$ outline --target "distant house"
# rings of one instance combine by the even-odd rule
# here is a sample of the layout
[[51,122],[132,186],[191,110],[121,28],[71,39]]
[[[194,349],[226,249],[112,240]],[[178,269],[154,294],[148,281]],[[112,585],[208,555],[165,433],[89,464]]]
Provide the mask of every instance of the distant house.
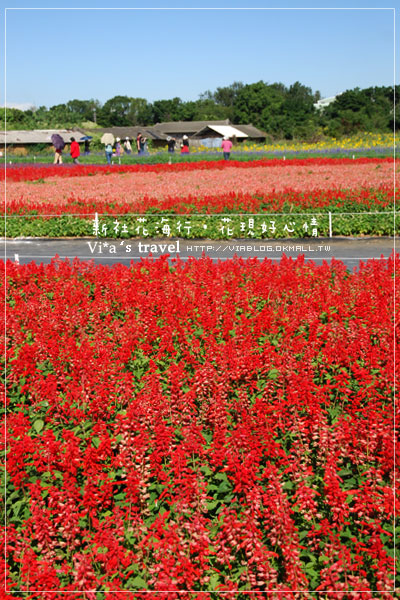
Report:
[[177,139],[181,139],[186,134],[189,138],[195,135],[200,130],[210,124],[215,125],[229,125],[230,123],[229,118],[224,120],[206,121],[177,121],[156,123],[153,127],[154,130],[166,135],[174,137]]
[[192,139],[217,138],[225,137],[234,138],[242,140],[243,139],[248,138],[248,135],[235,126],[229,125],[216,125],[210,123],[205,126],[195,133],[192,137]]
[[150,140],[154,147],[166,147],[168,136],[174,137],[179,143],[184,135],[188,135],[192,145],[199,145],[218,146],[221,140],[225,135],[240,142],[246,140],[265,141],[266,134],[250,124],[244,125],[232,124],[228,118],[224,120],[163,122],[152,126],[136,126],[97,128],[93,130],[84,130],[78,127],[71,129],[25,130],[11,130],[6,132],[0,132],[0,148],[6,147],[15,149],[19,148],[21,152],[27,151],[29,146],[43,144],[51,146],[51,136],[57,132],[68,145],[72,136],[78,141],[86,135],[102,134],[106,132],[112,133],[115,138],[119,137],[122,141],[127,137],[134,142],[139,132]]
[[246,125],[240,125],[232,124],[228,118],[224,120],[196,121],[182,121],[157,123],[152,129],[158,132],[174,137],[178,140],[182,139],[183,135],[187,135],[193,144],[200,144],[213,145],[211,141],[217,141],[225,136],[242,141],[246,139],[260,141],[264,141],[267,135],[250,124]]
[[337,96],[331,96],[333,97],[329,97],[321,99],[318,102],[314,103],[314,107],[318,110],[322,110],[328,106],[333,102],[336,100]]
[[265,141],[267,136],[266,133],[260,130],[251,124],[247,124],[245,125],[242,124],[238,125],[234,125],[234,127],[238,129],[244,133],[247,134],[248,139],[256,141],[261,142]]
[[68,145],[72,136],[78,141],[85,133],[82,129],[78,128],[73,129],[60,129],[38,130],[12,130],[5,132],[0,132],[0,147],[4,148],[6,145],[14,147],[25,148],[29,147],[30,145],[43,144],[50,146],[52,145],[51,138],[52,134],[59,134]]
[[166,147],[167,136],[174,137],[179,143],[184,135],[188,136],[192,145],[218,145],[218,140],[225,136],[236,138],[237,141],[242,141],[246,139],[261,141],[265,140],[266,134],[256,128],[252,125],[234,125],[227,119],[223,120],[203,121],[177,121],[157,123],[153,126],[114,127],[100,128],[96,129],[96,133],[111,133],[122,140],[128,137],[132,140],[136,139],[138,132],[140,132],[150,140],[152,140],[154,147]]

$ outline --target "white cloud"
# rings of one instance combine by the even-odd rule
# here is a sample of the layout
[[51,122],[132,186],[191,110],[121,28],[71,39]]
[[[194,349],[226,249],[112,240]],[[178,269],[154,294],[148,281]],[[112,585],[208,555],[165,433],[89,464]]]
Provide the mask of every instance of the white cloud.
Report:
[[[18,109],[23,111],[36,109],[35,108],[35,106],[29,103],[14,103],[11,102],[7,103],[7,108],[13,108]],[[1,104],[3,105],[0,105],[1,108],[5,108],[5,104]]]

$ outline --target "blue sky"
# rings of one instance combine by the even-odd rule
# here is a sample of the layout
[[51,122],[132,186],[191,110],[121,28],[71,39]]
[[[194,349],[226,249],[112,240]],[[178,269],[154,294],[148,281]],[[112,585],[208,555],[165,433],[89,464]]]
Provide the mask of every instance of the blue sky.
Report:
[[[361,88],[377,85],[392,85],[394,80],[394,10],[362,10],[376,7],[379,2],[351,2],[352,10],[345,10],[347,2],[285,2],[285,10],[257,10],[276,7],[278,3],[250,0],[251,10],[229,10],[243,7],[243,0],[221,0],[214,5],[224,10],[210,10],[211,2],[153,1],[146,4],[156,10],[124,10],[147,5],[143,2],[117,2],[121,10],[80,10],[81,2],[59,3],[58,8],[66,6],[69,10],[50,10],[54,3],[39,0],[35,3],[1,0],[3,24],[6,11],[6,45],[6,99],[8,104],[27,104],[50,106],[76,98],[83,99],[95,98],[103,102],[118,94],[145,98],[150,101],[178,96],[184,100],[196,100],[202,92],[239,81],[250,83],[263,80],[269,83],[280,82],[289,85],[298,81],[327,97],[357,86]],[[109,2],[87,0],[83,5],[88,8],[109,8]],[[189,8],[194,10],[167,10],[172,6]],[[397,4],[392,2],[387,8],[395,7],[398,17]],[[12,6],[22,8],[18,10],[4,8]],[[32,10],[37,5],[46,10]]]

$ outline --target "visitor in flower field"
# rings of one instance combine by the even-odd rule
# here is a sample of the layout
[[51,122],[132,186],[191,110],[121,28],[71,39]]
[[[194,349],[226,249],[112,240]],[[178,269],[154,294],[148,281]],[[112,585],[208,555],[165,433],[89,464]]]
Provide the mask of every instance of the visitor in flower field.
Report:
[[113,152],[112,146],[109,142],[105,147],[105,153],[107,161],[108,164],[111,165],[112,154]]
[[90,153],[90,141],[86,139],[84,142],[84,155],[89,155]]
[[230,156],[230,152],[232,148],[232,143],[229,138],[230,137],[224,136],[221,145],[223,151],[224,159],[225,160],[229,160]]
[[176,139],[170,136],[167,137],[168,152],[170,153],[174,153],[176,144]]
[[120,138],[116,138],[116,141],[115,152],[118,157],[120,157],[122,153],[122,149],[120,141]]
[[188,154],[189,152],[189,141],[187,136],[185,134],[182,139],[181,150],[181,154]]
[[141,147],[140,143],[142,135],[140,132],[137,135],[136,141],[137,151],[139,155],[141,152]]
[[79,143],[74,139],[76,138],[72,137],[70,139],[71,142],[70,147],[70,154],[74,164],[79,164],[79,160],[78,159],[80,155],[80,148]]
[[137,138],[136,143],[137,141],[137,146],[138,154],[142,155],[143,154],[145,153],[146,147],[147,138],[145,138],[139,131]]
[[53,165],[54,164],[62,164],[62,149],[60,146],[59,148],[55,147],[54,148],[55,152]]
[[185,147],[188,149],[183,152],[189,152],[189,140],[187,135],[183,135],[182,141],[183,147]]
[[129,138],[130,137],[126,137],[124,143],[124,149],[127,154],[131,154],[132,150],[131,144]]

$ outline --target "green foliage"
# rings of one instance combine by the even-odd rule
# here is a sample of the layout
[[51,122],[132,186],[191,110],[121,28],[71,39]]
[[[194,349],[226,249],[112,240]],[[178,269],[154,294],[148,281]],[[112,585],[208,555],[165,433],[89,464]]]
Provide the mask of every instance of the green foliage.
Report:
[[400,86],[394,87],[373,87],[362,90],[358,88],[346,91],[335,99],[322,113],[321,120],[327,135],[338,137],[345,135],[350,135],[362,130],[368,132],[380,132],[393,131],[394,125],[398,130],[399,122],[399,116],[394,117],[394,101],[398,102],[400,98]]
[[179,97],[157,100],[150,104],[146,99],[119,95],[107,100],[103,105],[97,100],[73,100],[47,108],[43,105],[35,110],[22,111],[17,109],[0,109],[0,121],[4,129],[7,116],[7,129],[30,129],[69,128],[95,122],[103,127],[120,126],[152,125],[158,122],[229,119],[234,123],[251,123],[275,139],[301,140],[314,141],[323,134],[333,137],[347,136],[360,132],[389,132],[399,128],[400,116],[395,114],[394,104],[400,100],[400,86],[347,90],[323,110],[316,110],[314,105],[320,97],[320,92],[315,92],[298,81],[288,87],[281,83],[268,83],[261,81],[250,84],[235,82],[229,86],[219,87],[214,92],[206,91],[195,101],[182,101]]
[[[51,218],[28,214],[7,219],[6,237],[11,238],[23,236],[40,237],[93,237],[93,219],[84,218],[66,215]],[[333,211],[333,225],[332,230],[333,236],[354,236],[358,235],[393,236],[394,226],[393,217],[389,217],[386,212],[350,214],[335,214],[335,207],[325,207],[319,209],[318,233],[320,237],[329,237],[328,209]],[[240,224],[243,218],[233,212],[230,225],[233,229],[233,235],[228,238],[221,228],[223,224],[222,217],[217,214],[213,215],[204,215],[198,214],[190,217],[191,231],[182,230],[178,237],[189,239],[231,239],[233,245],[243,237],[240,230]],[[270,231],[258,237],[280,239],[287,238],[310,238],[310,234],[303,229],[302,225],[307,219],[306,214],[313,215],[313,209],[303,210],[303,219],[297,219],[293,233],[284,229],[288,222],[289,208],[287,214],[273,215],[276,227],[275,233]],[[136,231],[138,224],[137,217],[126,215],[119,220],[127,226],[128,233],[114,232],[114,226],[115,216],[101,216],[101,226],[106,226],[106,231],[114,238],[130,238],[141,237]],[[164,212],[150,209],[145,214],[149,238],[159,236],[160,218]],[[169,221],[172,231],[176,231],[176,223],[182,218],[178,215],[170,215]],[[255,225],[260,231],[262,222],[268,214],[255,216]],[[273,369],[269,374],[269,379],[276,379],[280,374]],[[0,230],[4,231],[4,218],[0,218]],[[398,231],[400,216],[396,214],[396,228]],[[168,243],[168,237],[163,238]]]
[[126,126],[147,125],[152,122],[152,113],[151,106],[144,98],[134,98],[126,96],[115,96],[106,102],[99,112],[98,117],[98,123],[104,127],[115,126]]
[[318,114],[314,106],[317,96],[312,94],[312,90],[297,82],[287,88],[281,83],[275,83],[270,85],[262,81],[254,84],[246,85],[239,89],[234,104],[234,123],[245,123],[249,122],[277,138],[283,139],[311,139],[318,129]]

